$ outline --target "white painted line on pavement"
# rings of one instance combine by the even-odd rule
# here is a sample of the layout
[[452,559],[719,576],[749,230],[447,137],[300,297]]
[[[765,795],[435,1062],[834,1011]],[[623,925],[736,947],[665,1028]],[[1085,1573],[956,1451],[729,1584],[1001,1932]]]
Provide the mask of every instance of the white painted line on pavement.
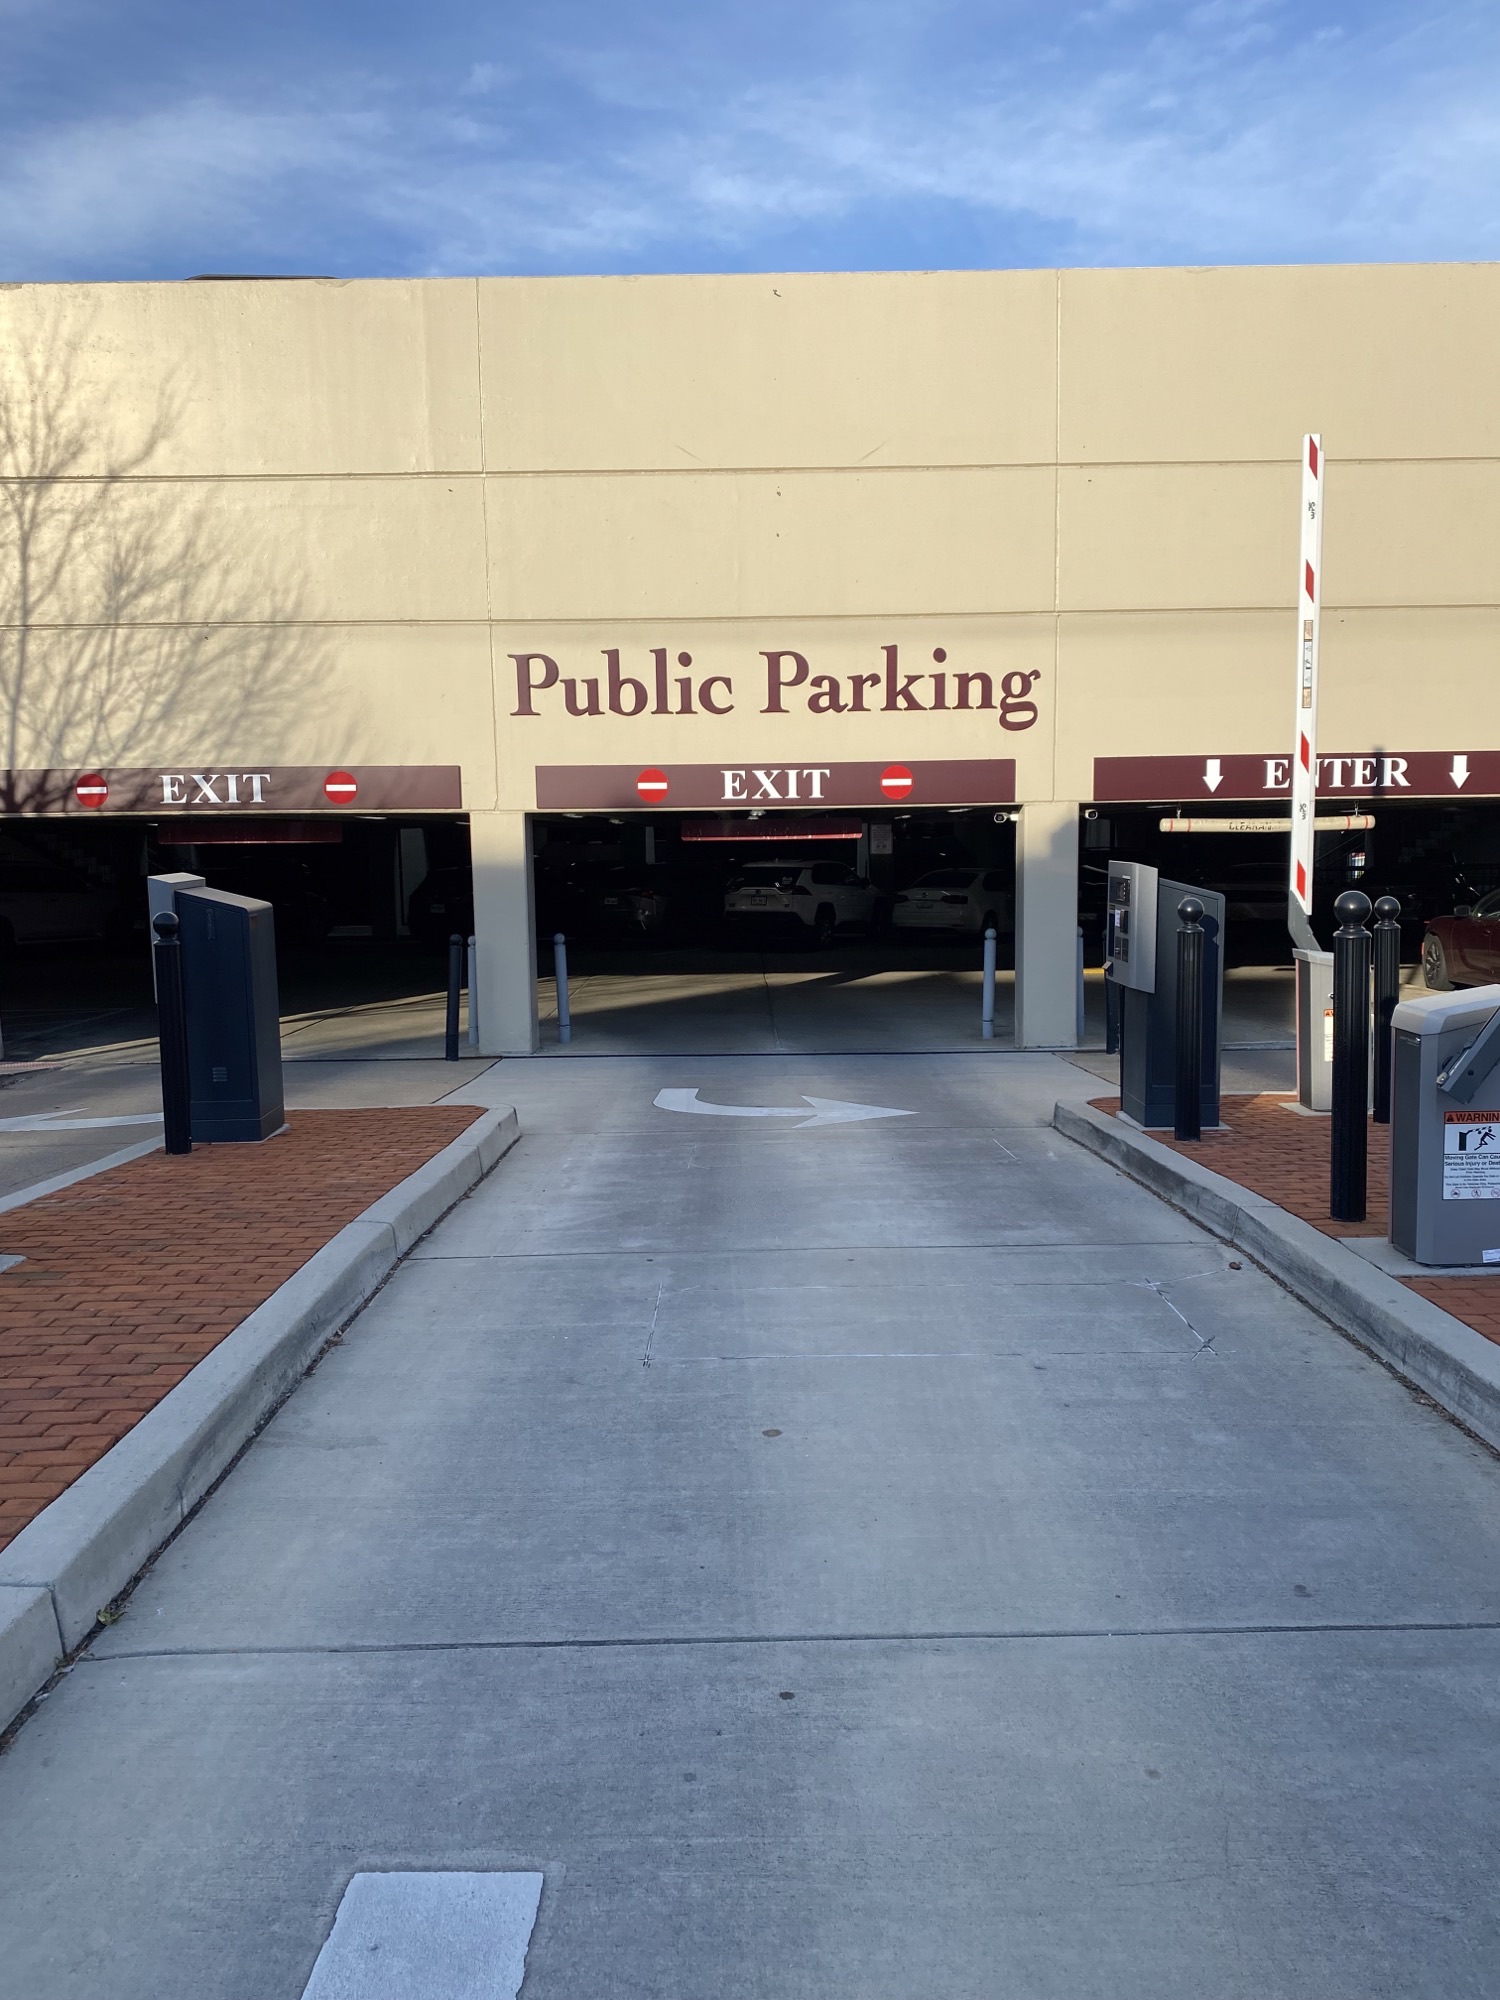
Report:
[[163,1123],[163,1113],[149,1113],[92,1117],[71,1112],[33,1114],[0,1119],[0,1133],[37,1133],[105,1129]]
[[524,1974],[526,1953],[536,1919],[543,1879],[539,1872],[372,1872],[353,1875],[303,1994],[303,2000],[515,2000]]
[[136,1143],[75,1169],[47,1178],[0,1199],[0,1214],[9,1212],[43,1196],[63,1189],[114,1167],[125,1164],[161,1148],[163,1141],[159,1136]]
[[736,1118],[791,1118],[800,1121],[798,1128],[915,1115],[911,1111],[804,1095],[804,1103],[811,1108],[811,1113],[796,1107],[721,1105],[700,1101],[697,1089],[668,1088],[658,1091],[653,1101],[655,1107],[674,1112]]

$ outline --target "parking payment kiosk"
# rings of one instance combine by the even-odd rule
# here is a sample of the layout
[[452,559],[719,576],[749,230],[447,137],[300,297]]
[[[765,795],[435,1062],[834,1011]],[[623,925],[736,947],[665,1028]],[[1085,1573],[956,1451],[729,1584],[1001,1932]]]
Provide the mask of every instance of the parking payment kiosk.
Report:
[[1225,911],[1223,895],[1159,877],[1157,869],[1145,864],[1110,860],[1105,939],[1105,974],[1119,990],[1121,1113],[1143,1127],[1171,1126],[1174,1120],[1177,906],[1190,893],[1203,904],[1203,1029],[1201,1123],[1206,1131],[1219,1125],[1222,977],[1221,937]]
[[1158,871],[1152,865],[1110,860],[1104,957],[1106,974],[1120,988],[1151,994],[1155,989],[1155,959]]
[[1393,1012],[1390,1241],[1417,1262],[1440,1266],[1500,1264],[1500,985],[1434,994],[1399,1003]]

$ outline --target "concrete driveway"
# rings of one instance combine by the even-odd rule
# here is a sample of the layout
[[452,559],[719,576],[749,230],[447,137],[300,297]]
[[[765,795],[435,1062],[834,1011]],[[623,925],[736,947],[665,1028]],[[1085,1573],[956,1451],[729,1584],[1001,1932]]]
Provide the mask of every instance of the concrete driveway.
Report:
[[[1491,1455],[1224,1246],[1047,1129],[1053,1099],[1100,1088],[1072,1064],[998,1055],[505,1062],[466,1092],[520,1105],[523,1144],[426,1240],[270,1426],[0,1760],[0,1964],[25,2000],[297,2000],[354,1872],[538,1870],[545,1878],[522,2000],[1456,2000],[1494,1994],[1500,1954],[1500,1469]],[[812,1124],[813,1098],[910,1114]]]

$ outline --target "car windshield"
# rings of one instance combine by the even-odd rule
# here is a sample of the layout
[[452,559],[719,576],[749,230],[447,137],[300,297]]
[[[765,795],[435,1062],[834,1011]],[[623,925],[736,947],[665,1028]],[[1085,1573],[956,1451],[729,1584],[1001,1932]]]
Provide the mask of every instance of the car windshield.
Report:
[[794,867],[767,865],[747,868],[733,878],[729,885],[731,889],[750,887],[755,888],[773,887],[780,888],[790,887],[795,881],[799,870]]
[[973,882],[978,871],[970,869],[945,869],[931,872],[921,877],[915,886],[921,888],[966,889]]
[[1472,913],[1475,917],[1489,917],[1500,916],[1500,888],[1488,893],[1475,904]]

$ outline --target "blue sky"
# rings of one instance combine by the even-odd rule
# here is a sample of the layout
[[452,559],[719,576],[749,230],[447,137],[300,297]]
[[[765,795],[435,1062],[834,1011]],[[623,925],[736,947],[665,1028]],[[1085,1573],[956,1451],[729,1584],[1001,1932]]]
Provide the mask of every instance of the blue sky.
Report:
[[166,278],[213,270],[388,275],[1496,258],[1500,253],[1500,6],[1355,4],[1329,0],[1104,0],[1092,6],[989,0],[698,0],[422,0],[240,0],[0,0],[0,278]]

